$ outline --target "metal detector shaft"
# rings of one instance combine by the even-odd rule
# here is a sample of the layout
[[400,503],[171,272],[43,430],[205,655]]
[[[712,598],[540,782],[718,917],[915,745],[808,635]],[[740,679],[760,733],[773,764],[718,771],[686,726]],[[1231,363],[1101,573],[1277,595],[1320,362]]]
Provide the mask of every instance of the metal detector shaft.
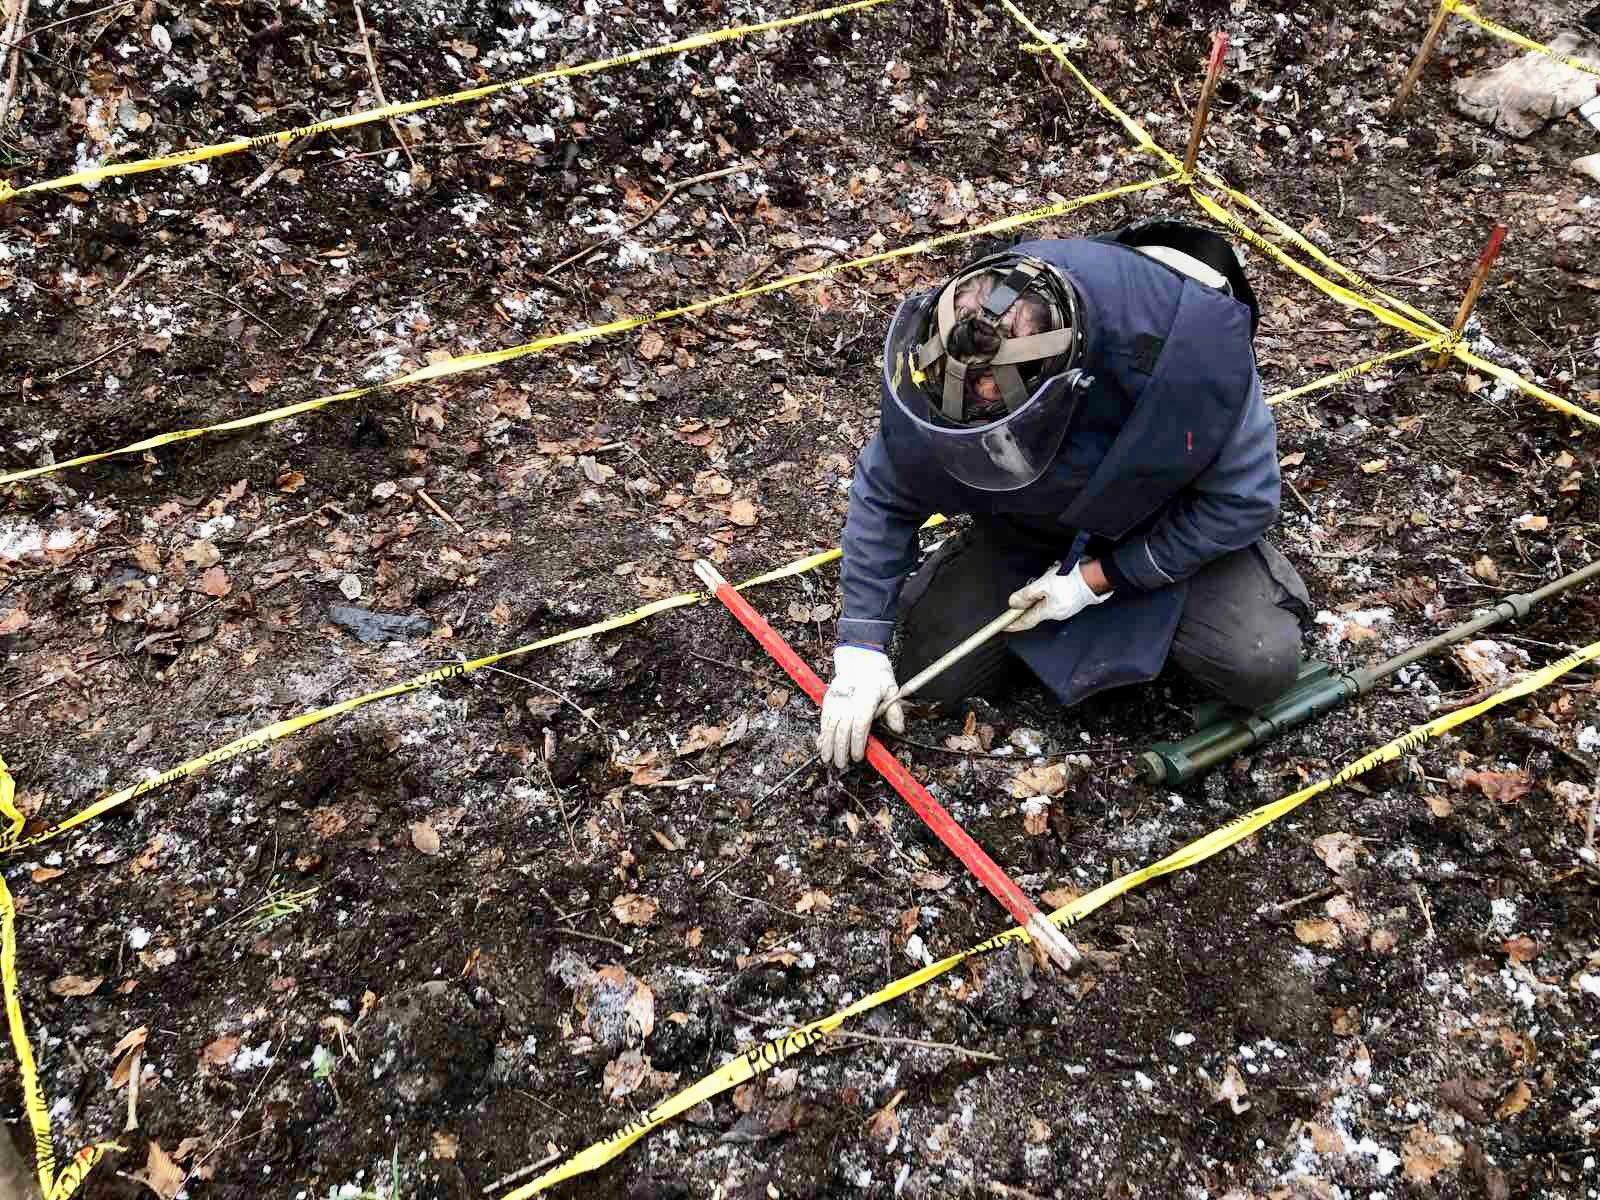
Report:
[[[995,861],[984,851],[876,737],[868,737],[866,761],[899,793],[923,822],[1004,907],[1043,952],[1064,971],[1071,971],[1081,962],[1082,954],[1047,918]],[[745,628],[810,698],[820,706],[826,690],[820,678],[740,593],[727,582],[710,562],[701,559],[695,565],[696,574]]]
[[883,702],[876,711],[875,717],[880,717],[892,704],[910,697],[950,667],[1008,628],[1028,610],[1009,608],[959,643],[898,688],[895,693]]
[[1344,673],[1318,663],[1318,668],[1304,673],[1286,693],[1262,708],[1209,725],[1179,743],[1158,743],[1141,755],[1141,770],[1146,783],[1177,785],[1343,703],[1373,690],[1379,682],[1406,666],[1502,622],[1523,617],[1540,602],[1600,576],[1599,560],[1531,592],[1509,595],[1462,624],[1372,666]]

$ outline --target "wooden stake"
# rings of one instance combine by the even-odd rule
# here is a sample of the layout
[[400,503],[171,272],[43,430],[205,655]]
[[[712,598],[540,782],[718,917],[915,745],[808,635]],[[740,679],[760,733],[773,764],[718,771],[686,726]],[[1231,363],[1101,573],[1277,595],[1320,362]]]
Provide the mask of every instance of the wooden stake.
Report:
[[1190,138],[1184,159],[1183,174],[1190,177],[1195,167],[1210,107],[1222,66],[1222,60],[1228,45],[1228,36],[1222,32],[1215,32],[1207,73],[1196,109]]
[[[1451,330],[1450,341],[1451,345],[1458,339],[1477,302],[1492,267],[1499,254],[1507,229],[1504,224],[1497,224],[1491,234],[1489,241],[1481,255],[1467,291],[1458,310]],[[1431,364],[1431,369],[1438,369],[1451,359],[1451,353],[1447,351],[1438,356]]]
[[1399,91],[1389,108],[1389,115],[1393,116],[1406,101],[1415,87],[1420,75],[1431,55],[1451,10],[1445,3],[1441,2],[1416,56],[1402,83]]

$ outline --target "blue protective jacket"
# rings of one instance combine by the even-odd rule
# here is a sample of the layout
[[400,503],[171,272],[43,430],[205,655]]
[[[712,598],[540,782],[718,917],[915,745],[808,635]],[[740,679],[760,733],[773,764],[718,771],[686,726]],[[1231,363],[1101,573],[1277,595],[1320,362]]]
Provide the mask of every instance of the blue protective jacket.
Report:
[[1245,305],[1123,245],[1105,240],[1032,241],[1014,248],[1064,268],[1080,291],[1086,342],[1082,367],[1094,377],[1051,468],[1036,483],[1014,492],[990,493],[965,486],[938,467],[885,388],[880,429],[858,458],[843,539],[841,641],[889,642],[901,586],[916,561],[916,529],[931,514],[1010,514],[1059,520],[1064,571],[1088,550],[1099,557],[1116,591],[1111,599],[1063,622],[1047,622],[1009,639],[1011,647],[1066,705],[1104,688],[1150,680],[1165,663],[1183,606],[1189,577],[1212,560],[1255,543],[1277,518],[1280,490],[1275,424],[1262,394],[1251,343],[1251,313]]

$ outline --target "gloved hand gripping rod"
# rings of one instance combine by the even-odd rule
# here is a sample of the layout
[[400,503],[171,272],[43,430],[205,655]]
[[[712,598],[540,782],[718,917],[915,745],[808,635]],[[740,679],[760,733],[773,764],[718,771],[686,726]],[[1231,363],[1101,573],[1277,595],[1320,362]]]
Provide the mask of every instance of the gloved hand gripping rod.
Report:
[[[867,740],[867,762],[900,794],[921,820],[1026,930],[1034,945],[1064,971],[1071,972],[1082,960],[1081,952],[1053,925],[1019,887],[905,768],[875,735]],[[695,563],[696,574],[756,640],[815,703],[821,705],[826,689],[820,678],[736,589],[705,559]]]

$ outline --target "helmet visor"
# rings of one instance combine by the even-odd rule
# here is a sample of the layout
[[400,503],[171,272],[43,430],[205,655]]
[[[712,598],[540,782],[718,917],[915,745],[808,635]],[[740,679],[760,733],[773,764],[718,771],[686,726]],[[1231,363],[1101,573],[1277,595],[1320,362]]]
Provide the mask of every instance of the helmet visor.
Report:
[[1037,381],[1026,403],[990,422],[974,424],[954,424],[945,419],[937,405],[938,386],[916,367],[916,354],[935,295],[930,293],[906,299],[895,316],[885,343],[884,364],[885,383],[894,400],[939,465],[956,480],[984,492],[1007,492],[1030,486],[1046,472],[1061,446],[1078,401],[1084,373],[1075,369]]

